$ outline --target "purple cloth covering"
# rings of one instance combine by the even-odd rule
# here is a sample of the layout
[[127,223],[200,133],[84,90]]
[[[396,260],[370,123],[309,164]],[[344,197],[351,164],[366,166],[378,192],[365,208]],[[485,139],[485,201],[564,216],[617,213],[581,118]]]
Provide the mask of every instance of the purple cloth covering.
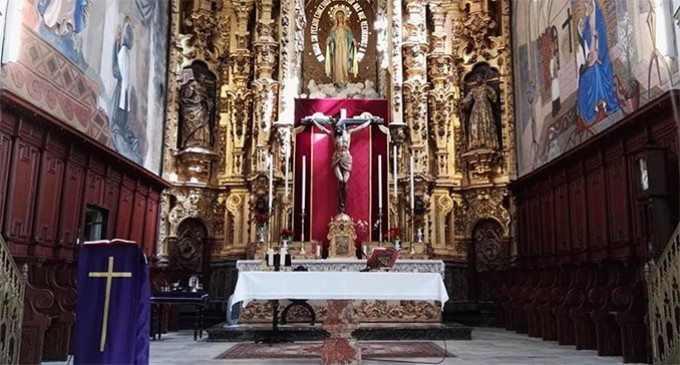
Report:
[[[150,294],[149,269],[142,251],[135,245],[104,245],[87,245],[80,249],[78,267],[78,293],[77,314],[75,328],[75,364],[149,364],[149,320]],[[95,272],[107,273],[109,266],[110,257],[113,257],[113,273],[131,273],[130,277],[112,277],[111,284],[107,329],[104,350],[100,351],[104,313],[104,307],[107,277],[90,277],[90,273]]]

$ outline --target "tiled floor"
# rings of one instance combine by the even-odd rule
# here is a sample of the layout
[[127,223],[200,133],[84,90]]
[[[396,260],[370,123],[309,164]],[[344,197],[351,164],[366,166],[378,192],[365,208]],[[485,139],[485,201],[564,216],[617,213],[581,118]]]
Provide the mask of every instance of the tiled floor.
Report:
[[[444,360],[443,364],[575,364],[581,365],[622,364],[621,357],[597,357],[595,351],[577,351],[573,346],[561,346],[553,342],[547,342],[501,329],[489,328],[474,328],[471,341],[447,341],[446,345],[450,353],[457,357]],[[213,360],[220,354],[230,348],[234,344],[224,343],[194,342],[190,332],[182,332],[163,336],[163,340],[151,342],[151,364],[213,364],[246,365],[305,365],[320,364],[320,360]],[[433,364],[442,359],[426,358],[428,359],[402,359],[423,364]],[[364,365],[395,364],[391,362],[364,360]],[[437,342],[443,348],[444,342]]]
[[[447,341],[448,350],[457,357],[447,360],[442,364],[577,364],[581,365],[610,364],[621,364],[621,357],[597,357],[595,351],[578,351],[570,346],[560,346],[553,342],[547,342],[501,329],[477,328],[472,332],[473,341]],[[202,342],[194,343],[188,333],[166,335],[161,341],[151,342],[151,359],[153,364],[201,364],[205,363],[216,364],[250,365],[263,364],[271,365],[320,364],[319,360],[211,360],[233,345],[226,343],[212,343]],[[424,363],[436,363],[441,359],[407,359]],[[387,362],[366,360],[362,362],[367,365],[390,364]],[[443,341],[439,343],[440,347],[444,345]]]

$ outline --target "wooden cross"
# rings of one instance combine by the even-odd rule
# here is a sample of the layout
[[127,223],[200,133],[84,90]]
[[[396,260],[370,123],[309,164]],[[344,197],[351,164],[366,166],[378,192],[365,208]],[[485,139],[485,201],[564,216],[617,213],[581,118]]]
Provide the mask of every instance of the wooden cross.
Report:
[[572,43],[573,43],[572,39],[572,35],[571,22],[573,18],[569,8],[567,10],[567,18],[563,24],[562,25],[562,29],[568,27],[569,43],[570,49],[570,53],[574,52],[573,51],[573,47]]
[[100,345],[100,352],[104,352],[107,331],[111,289],[113,278],[132,278],[132,272],[113,272],[114,264],[114,256],[108,256],[108,268],[107,272],[90,272],[88,276],[94,278],[106,278],[106,286],[102,327]]
[[356,125],[364,123],[370,120],[377,123],[383,123],[383,119],[378,117],[364,118],[359,117],[347,118],[347,109],[340,109],[340,117],[327,116],[322,114],[318,112],[311,116],[305,117],[302,120],[302,124],[305,125],[311,124],[313,120],[322,125],[329,125],[334,126],[344,124],[347,126],[352,125]]

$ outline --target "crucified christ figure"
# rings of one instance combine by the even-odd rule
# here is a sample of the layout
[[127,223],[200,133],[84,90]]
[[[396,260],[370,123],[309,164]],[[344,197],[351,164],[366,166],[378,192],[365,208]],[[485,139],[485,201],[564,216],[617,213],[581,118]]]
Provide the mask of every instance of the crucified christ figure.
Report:
[[[361,118],[353,118],[349,119],[345,118],[345,111],[343,110],[340,118],[327,117],[322,115],[315,114],[314,116],[305,118],[302,122],[310,122],[327,134],[334,138],[334,153],[332,159],[332,168],[338,181],[338,206],[340,213],[345,213],[346,188],[352,169],[352,158],[350,150],[351,135],[364,129],[374,122],[382,122],[382,118],[378,118],[368,114],[362,114]],[[347,124],[355,124],[361,122],[358,126],[348,129]],[[332,126],[332,131],[327,128],[323,124]]]

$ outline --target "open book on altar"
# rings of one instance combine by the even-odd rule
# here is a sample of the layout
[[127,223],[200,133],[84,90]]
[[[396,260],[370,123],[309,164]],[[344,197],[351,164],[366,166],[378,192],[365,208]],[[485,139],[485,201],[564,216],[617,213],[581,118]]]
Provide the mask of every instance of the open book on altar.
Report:
[[367,268],[374,269],[388,269],[393,268],[400,252],[391,247],[377,247],[372,250],[370,258],[367,261]]
[[87,241],[83,242],[83,245],[134,245],[138,244],[135,241],[122,239],[115,238],[111,240],[105,240]]

